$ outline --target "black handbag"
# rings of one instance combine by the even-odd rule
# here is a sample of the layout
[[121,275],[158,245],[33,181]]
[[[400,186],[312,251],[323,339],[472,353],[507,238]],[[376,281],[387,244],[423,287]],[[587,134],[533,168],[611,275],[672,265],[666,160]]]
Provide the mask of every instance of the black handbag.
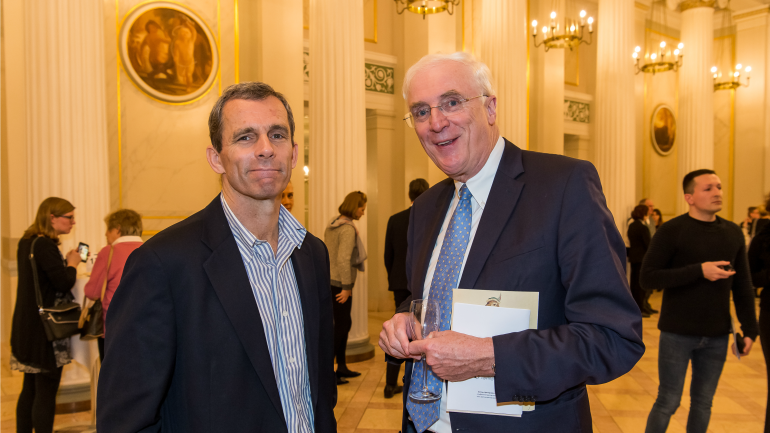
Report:
[[39,312],[48,341],[53,341],[65,338],[71,337],[79,332],[78,326],[79,318],[81,314],[81,308],[79,304],[72,302],[65,302],[55,306],[46,308],[42,307],[42,296],[40,291],[38,275],[34,253],[34,247],[39,237],[32,241],[30,256],[30,260],[32,267],[36,298]]
[[104,336],[104,323],[103,306],[102,302],[106,290],[109,270],[113,254],[114,248],[110,248],[107,266],[105,273],[105,277],[101,292],[100,298],[94,301],[90,307],[86,308],[88,298],[84,295],[82,310],[78,325],[81,330],[81,340],[93,340]]

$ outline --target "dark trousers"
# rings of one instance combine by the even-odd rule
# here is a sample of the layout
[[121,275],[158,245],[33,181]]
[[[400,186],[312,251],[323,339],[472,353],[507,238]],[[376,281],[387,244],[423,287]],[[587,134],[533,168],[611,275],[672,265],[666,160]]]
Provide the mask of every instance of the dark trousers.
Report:
[[100,358],[100,361],[103,362],[104,358],[104,346],[105,342],[104,337],[99,337],[97,341]]
[[334,351],[337,363],[337,370],[343,370],[347,369],[346,364],[346,348],[349,332],[352,326],[351,310],[352,308],[352,294],[345,303],[340,304],[335,298],[337,294],[341,293],[342,287],[331,286],[333,306],[334,332]]
[[692,362],[692,379],[690,387],[691,404],[686,429],[687,433],[706,433],[710,419],[712,402],[727,355],[728,349],[729,335],[717,337],[702,337],[661,332],[659,343],[659,387],[657,399],[647,420],[646,433],[664,433],[667,429],[671,417],[679,406],[689,362]]
[[[759,317],[759,332],[763,354],[766,361],[766,367],[768,374],[768,402],[770,402],[770,311],[761,310]],[[770,433],[770,407],[766,406],[766,414],[764,432],[766,433]]]
[[37,433],[52,433],[53,429],[57,393],[62,373],[61,367],[52,372],[31,374],[25,372],[23,383],[16,410],[16,417],[17,433],[32,433],[33,429]]
[[646,309],[646,303],[647,295],[646,290],[643,289],[640,284],[640,274],[642,263],[631,263],[630,283],[630,287],[632,295],[638,306],[643,313]]
[[[388,363],[386,370],[386,385],[396,386],[401,365]],[[410,294],[409,290],[403,289],[405,290],[394,290],[393,292],[396,310],[401,304],[406,299],[407,299]]]

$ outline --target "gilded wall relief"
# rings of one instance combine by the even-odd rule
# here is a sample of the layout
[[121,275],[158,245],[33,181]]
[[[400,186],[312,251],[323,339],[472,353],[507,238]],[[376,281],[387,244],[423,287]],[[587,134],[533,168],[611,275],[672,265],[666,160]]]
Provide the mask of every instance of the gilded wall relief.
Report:
[[149,96],[161,102],[176,104],[192,102],[200,98],[212,87],[217,75],[219,56],[215,38],[206,23],[195,13],[181,4],[160,1],[142,4],[128,13],[121,25],[119,44],[122,66],[136,86]]

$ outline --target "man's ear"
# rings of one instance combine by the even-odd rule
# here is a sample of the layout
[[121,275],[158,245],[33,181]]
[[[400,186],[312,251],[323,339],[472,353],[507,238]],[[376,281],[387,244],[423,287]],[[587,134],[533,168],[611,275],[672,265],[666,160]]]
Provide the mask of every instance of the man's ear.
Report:
[[694,204],[694,200],[693,199],[692,194],[686,194],[688,193],[684,194],[684,198],[686,202],[690,205]]
[[215,173],[220,174],[225,174],[225,169],[221,161],[220,154],[211,146],[206,147],[206,154],[207,160],[210,166]]
[[494,125],[496,122],[496,104],[497,100],[495,95],[491,95],[486,102],[486,112],[488,120],[489,125]]
[[293,170],[296,166],[298,161],[298,145],[295,141],[295,143],[293,143],[292,156],[292,160],[291,167]]

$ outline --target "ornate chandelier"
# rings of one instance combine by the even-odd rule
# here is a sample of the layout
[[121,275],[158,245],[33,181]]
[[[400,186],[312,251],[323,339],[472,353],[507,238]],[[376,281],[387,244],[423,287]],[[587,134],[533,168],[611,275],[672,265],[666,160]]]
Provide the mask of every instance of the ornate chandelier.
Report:
[[[659,45],[660,49],[645,56],[646,60],[648,57],[650,61],[645,61],[640,67],[641,47],[637,46],[632,56],[635,60],[636,75],[640,72],[650,73],[654,74],[660,72],[665,72],[670,70],[677,71],[682,65],[684,43],[679,43],[676,49],[672,53],[670,49],[667,52],[667,42],[661,41]],[[673,53],[673,60],[671,58]]]
[[[662,40],[658,43],[654,41],[650,31],[646,29],[645,44],[645,53],[642,55],[642,47],[636,46],[632,55],[635,64],[636,74],[641,72],[654,74],[673,70],[675,72],[681,67],[684,55],[684,44],[680,42],[675,49],[671,50],[666,41]],[[667,29],[667,25],[665,0],[654,0],[650,8],[650,14],[648,18],[648,22],[651,27],[660,26],[662,30]],[[655,19],[659,14],[662,18],[661,22],[656,22]],[[658,39],[664,39],[662,36]]]
[[[446,11],[450,15],[454,13],[454,8],[460,5],[460,0],[394,0],[396,4],[397,13],[400,14],[407,10],[414,13],[423,15],[423,20],[429,14],[440,13]],[[400,6],[404,7],[399,10]]]
[[[578,20],[567,16],[568,12],[565,13],[565,17],[563,23],[557,19],[557,15],[555,6],[550,14],[550,25],[542,27],[542,41],[538,44],[538,24],[537,20],[532,20],[532,34],[534,46],[536,47],[544,46],[546,52],[553,48],[568,48],[571,50],[583,43],[590,45],[592,41],[593,25],[594,21],[593,17],[586,18],[586,11],[581,9]],[[584,39],[586,23],[588,26],[588,36],[592,39],[588,40]]]
[[[725,51],[729,51],[729,54],[734,54],[734,45],[730,43],[731,38],[721,38],[717,48],[715,57],[718,65],[728,65],[731,69],[726,75],[726,79],[722,80],[723,74],[717,65],[711,67],[714,83],[714,91],[723,90],[733,90],[742,86],[749,87],[750,83],[750,78],[751,66],[744,67],[739,63],[731,67],[735,58],[731,55],[727,58]],[[722,11],[723,16],[722,23],[722,29],[733,29],[732,18],[732,13],[729,7],[729,2]],[[741,83],[742,71],[745,72],[745,84]],[[729,50],[724,50],[726,44]]]

